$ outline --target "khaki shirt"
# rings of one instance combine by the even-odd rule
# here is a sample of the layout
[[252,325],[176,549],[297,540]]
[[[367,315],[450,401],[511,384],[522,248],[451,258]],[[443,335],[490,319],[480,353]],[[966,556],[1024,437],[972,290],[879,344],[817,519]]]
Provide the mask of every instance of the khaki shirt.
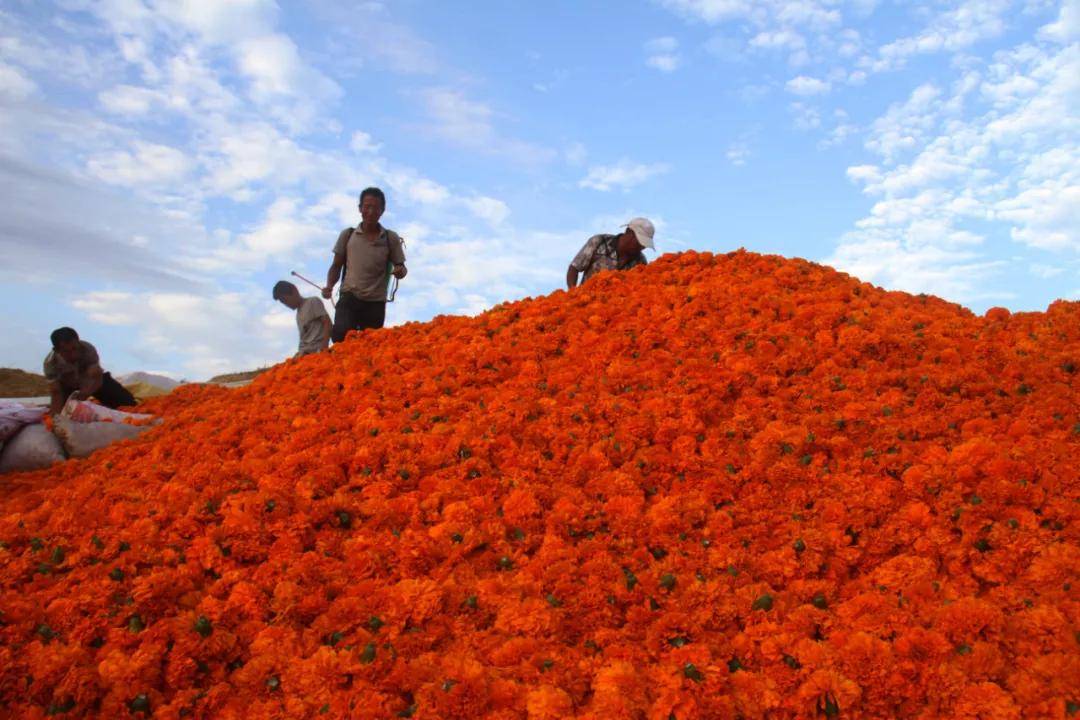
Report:
[[79,355],[75,363],[70,363],[55,351],[50,351],[43,363],[43,374],[50,384],[58,384],[63,394],[67,395],[80,388],[88,370],[100,364],[99,356],[94,346],[87,341],[80,341]]
[[330,319],[322,301],[315,297],[310,297],[303,300],[300,306],[296,311],[296,317],[299,334],[299,344],[297,356],[301,356],[321,351],[326,347],[328,337],[327,324],[323,322],[323,318]]
[[341,288],[342,293],[348,293],[360,300],[366,301],[387,302],[388,263],[399,265],[405,262],[402,240],[394,231],[383,228],[374,242],[368,241],[358,226],[357,228],[347,228],[341,232],[334,248],[335,255],[342,255],[345,259],[345,270]]
[[641,252],[620,262],[617,251],[617,235],[605,234],[600,234],[592,237],[588,240],[571,262],[571,266],[583,274],[582,283],[604,270],[624,270],[648,263]]

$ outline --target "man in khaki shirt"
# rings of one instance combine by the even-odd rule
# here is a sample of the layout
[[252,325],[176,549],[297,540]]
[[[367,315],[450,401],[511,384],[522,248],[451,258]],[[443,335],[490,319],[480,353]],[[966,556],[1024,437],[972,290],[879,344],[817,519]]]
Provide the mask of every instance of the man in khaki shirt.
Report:
[[329,299],[335,284],[341,279],[342,285],[336,309],[331,337],[335,343],[342,341],[350,330],[376,329],[384,326],[388,287],[390,275],[403,279],[407,273],[402,240],[394,231],[382,227],[379,221],[385,209],[385,194],[378,188],[370,187],[362,191],[358,201],[362,222],[357,228],[345,228],[340,234],[334,248],[334,259],[327,275],[327,283],[322,292],[323,297]]
[[295,358],[324,350],[329,346],[331,323],[322,301],[314,297],[303,298],[295,284],[285,281],[279,281],[273,288],[273,298],[296,312],[296,318],[299,334],[299,345]]
[[68,326],[53,330],[50,337],[53,349],[43,361],[43,373],[49,384],[50,396],[50,409],[53,414],[59,414],[69,397],[74,395],[79,399],[96,398],[100,404],[110,408],[136,405],[134,395],[112,378],[111,374],[102,370],[98,354],[93,345],[80,339],[76,331]]

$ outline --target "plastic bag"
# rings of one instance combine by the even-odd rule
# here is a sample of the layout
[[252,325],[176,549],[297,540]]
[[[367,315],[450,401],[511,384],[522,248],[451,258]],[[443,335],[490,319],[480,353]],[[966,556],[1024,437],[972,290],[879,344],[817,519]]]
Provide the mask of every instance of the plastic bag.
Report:
[[103,422],[101,421],[121,423],[125,421],[143,422],[151,420],[153,416],[148,414],[130,413],[112,409],[88,401],[78,400],[72,397],[67,402],[61,412],[61,416],[78,423]]
[[15,401],[0,400],[0,443],[14,436],[23,426],[40,423],[47,412],[47,408],[27,406]]
[[97,450],[117,442],[133,438],[150,429],[152,425],[135,425],[119,422],[77,422],[62,415],[54,420],[54,432],[69,457],[76,458],[86,457]]
[[60,441],[42,424],[32,424],[24,427],[3,445],[3,452],[0,456],[0,473],[25,471],[41,469],[64,460],[66,456]]

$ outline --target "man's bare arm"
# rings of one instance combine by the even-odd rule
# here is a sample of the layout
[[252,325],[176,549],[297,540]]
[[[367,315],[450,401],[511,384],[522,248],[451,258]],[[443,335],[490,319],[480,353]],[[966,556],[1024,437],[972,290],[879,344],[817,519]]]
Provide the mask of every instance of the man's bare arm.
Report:
[[326,285],[322,291],[322,296],[327,299],[331,298],[333,288],[337,283],[341,276],[345,261],[343,254],[335,253],[333,261],[327,273]]
[[49,386],[50,398],[50,412],[54,415],[59,415],[68,399],[64,397],[59,383],[50,382]]
[[100,365],[95,364],[87,368],[84,378],[79,389],[82,398],[87,398],[93,395],[100,389],[103,381],[103,371]]

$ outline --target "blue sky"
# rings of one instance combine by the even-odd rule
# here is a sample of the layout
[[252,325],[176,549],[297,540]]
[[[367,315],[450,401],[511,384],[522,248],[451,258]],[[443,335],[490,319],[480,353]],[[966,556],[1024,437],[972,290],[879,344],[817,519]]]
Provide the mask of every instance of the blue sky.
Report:
[[387,316],[392,324],[448,313],[475,313],[502,301],[560,289],[569,259],[588,237],[643,214],[655,220],[658,251],[751,249],[822,261],[887,288],[934,293],[981,312],[992,306],[1038,311],[1057,298],[1080,298],[1080,0],[969,0],[910,2],[883,0],[657,0],[637,2],[273,2],[269,0],[7,0],[0,9],[0,300],[0,364],[39,371],[51,328],[68,323],[96,345],[113,373],[145,369],[193,379],[279,361],[296,349],[293,316],[270,299],[270,286],[293,269],[322,281],[337,232],[356,221],[356,192],[373,183],[389,194],[384,223],[405,236],[410,272]]

